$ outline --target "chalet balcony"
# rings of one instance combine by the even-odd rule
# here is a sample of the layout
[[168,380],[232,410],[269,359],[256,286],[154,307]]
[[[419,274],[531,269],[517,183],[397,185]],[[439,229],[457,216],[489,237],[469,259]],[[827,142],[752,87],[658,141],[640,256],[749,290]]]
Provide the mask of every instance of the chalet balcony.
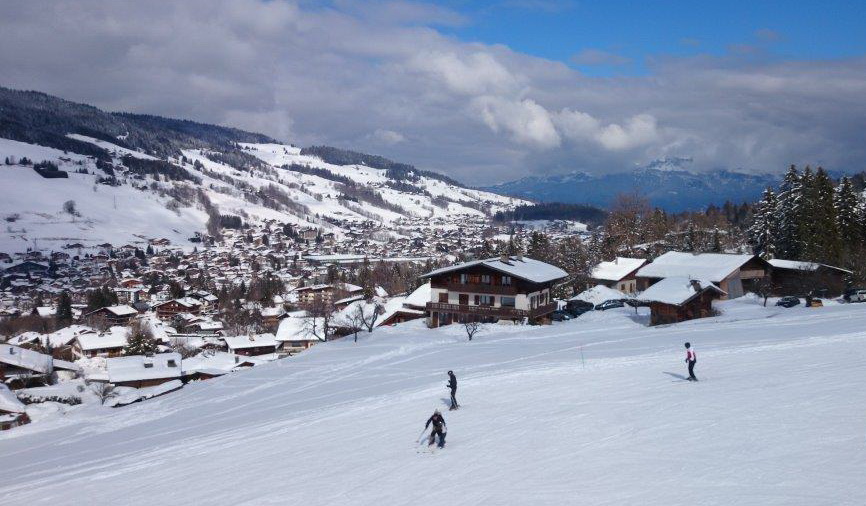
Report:
[[512,285],[473,284],[468,284],[452,283],[448,282],[446,286],[449,292],[471,293],[501,295],[513,296],[517,294],[517,288]]
[[538,307],[532,310],[525,310],[507,307],[498,307],[475,305],[452,304],[446,303],[428,302],[426,308],[428,312],[444,312],[449,313],[478,315],[494,317],[505,319],[536,318],[551,313],[557,309],[557,303],[552,303]]

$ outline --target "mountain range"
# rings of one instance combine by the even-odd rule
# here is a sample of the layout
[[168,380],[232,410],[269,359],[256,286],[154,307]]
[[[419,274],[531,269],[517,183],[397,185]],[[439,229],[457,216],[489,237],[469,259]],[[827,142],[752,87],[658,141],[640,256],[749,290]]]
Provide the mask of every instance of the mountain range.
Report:
[[393,226],[405,218],[448,220],[457,223],[466,216],[483,217],[529,202],[469,188],[448,177],[376,156],[327,146],[301,148],[258,134],[231,128],[163,117],[109,112],[42,93],[0,88],[0,185],[6,194],[0,201],[0,217],[7,223],[0,235],[0,252],[64,247],[69,244],[141,243],[148,238],[167,238],[174,244],[186,244],[217,222],[231,224],[274,220],[342,235],[351,231],[356,223],[373,221],[382,225],[381,241],[412,233],[408,227]]
[[557,202],[587,204],[602,207],[608,207],[618,194],[636,192],[648,198],[651,204],[669,211],[700,210],[711,204],[721,204],[728,200],[735,202],[753,201],[759,198],[764,188],[778,185],[781,176],[768,174],[753,174],[724,170],[698,173],[688,170],[691,158],[665,158],[633,170],[597,175],[579,172],[546,176],[533,176],[483,188],[487,191],[524,198],[540,202]]

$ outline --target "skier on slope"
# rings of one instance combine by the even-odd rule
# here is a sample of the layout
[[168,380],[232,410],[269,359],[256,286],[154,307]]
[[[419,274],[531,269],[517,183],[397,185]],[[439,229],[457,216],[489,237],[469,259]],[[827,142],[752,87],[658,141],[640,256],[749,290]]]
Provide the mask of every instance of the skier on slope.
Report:
[[456,398],[457,382],[456,377],[453,371],[449,370],[448,372],[449,380],[447,387],[450,389],[451,403],[449,410],[455,410],[459,408]]
[[445,438],[447,431],[447,426],[443,417],[438,409],[434,411],[434,413],[428,420],[425,425],[425,431],[432,423],[432,429],[429,438],[428,446],[432,446],[435,442],[435,438],[438,434],[439,439],[438,446],[440,448],[444,448],[445,442]]
[[686,353],[686,357],[685,361],[688,365],[688,370],[689,374],[688,381],[698,381],[694,373],[694,367],[697,360],[695,351],[691,348],[691,344],[688,342],[685,343]]

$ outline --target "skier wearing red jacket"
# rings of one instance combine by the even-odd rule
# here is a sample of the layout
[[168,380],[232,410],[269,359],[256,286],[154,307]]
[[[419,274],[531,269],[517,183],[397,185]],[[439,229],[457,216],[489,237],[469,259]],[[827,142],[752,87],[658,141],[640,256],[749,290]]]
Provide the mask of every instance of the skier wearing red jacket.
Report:
[[685,343],[686,353],[686,358],[685,360],[688,365],[688,370],[689,374],[688,381],[698,381],[694,373],[694,367],[697,360],[695,351],[691,348],[691,344],[688,342]]

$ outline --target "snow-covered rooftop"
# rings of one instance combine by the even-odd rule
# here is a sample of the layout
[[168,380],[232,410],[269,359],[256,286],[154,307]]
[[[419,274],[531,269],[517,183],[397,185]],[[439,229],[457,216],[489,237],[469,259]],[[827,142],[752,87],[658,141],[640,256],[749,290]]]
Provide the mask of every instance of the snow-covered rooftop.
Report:
[[597,285],[573,297],[568,300],[578,300],[588,302],[596,305],[608,300],[625,299],[630,298],[630,296],[622,292],[603,285]]
[[705,279],[715,282],[721,281],[754,257],[753,255],[743,254],[702,253],[697,254],[671,251],[662,255],[640,269],[637,273],[637,277],[656,278],[663,278],[679,276],[696,279]]
[[768,261],[774,268],[807,271],[815,271],[822,267],[833,269],[851,274],[852,271],[829,265],[813,262],[796,261],[780,259],[772,259]]
[[609,281],[618,281],[625,277],[632,272],[641,267],[647,262],[645,259],[621,257],[617,257],[614,261],[601,262],[592,271],[591,277],[595,279]]
[[179,353],[169,352],[170,353],[154,354],[153,356],[135,355],[106,359],[106,365],[109,381],[113,383],[122,382],[169,378],[180,378],[182,369],[182,358]]
[[76,337],[82,350],[89,350],[124,347],[127,345],[128,333],[128,328],[117,326],[113,326],[107,331],[97,334],[90,333],[80,334]]
[[686,277],[675,276],[662,279],[640,294],[638,298],[645,301],[659,302],[667,304],[678,305],[684,304],[703,291],[707,289],[713,290],[723,295],[727,294],[710,281],[706,280],[697,280]]
[[536,283],[541,283],[553,281],[569,276],[565,271],[555,266],[527,257],[510,257],[504,261],[499,257],[473,261],[437,269],[422,276],[430,277],[475,266],[482,265],[511,276]]
[[268,333],[257,334],[246,336],[233,336],[224,338],[230,350],[251,348],[276,346],[276,340],[274,334]]
[[49,355],[7,344],[0,344],[0,362],[9,365],[33,371],[42,374],[46,374],[52,372],[52,357]]
[[416,289],[404,299],[403,304],[409,306],[424,307],[431,299],[431,284],[429,281]]
[[25,406],[5,384],[0,383],[0,412],[22,413],[25,412]]

